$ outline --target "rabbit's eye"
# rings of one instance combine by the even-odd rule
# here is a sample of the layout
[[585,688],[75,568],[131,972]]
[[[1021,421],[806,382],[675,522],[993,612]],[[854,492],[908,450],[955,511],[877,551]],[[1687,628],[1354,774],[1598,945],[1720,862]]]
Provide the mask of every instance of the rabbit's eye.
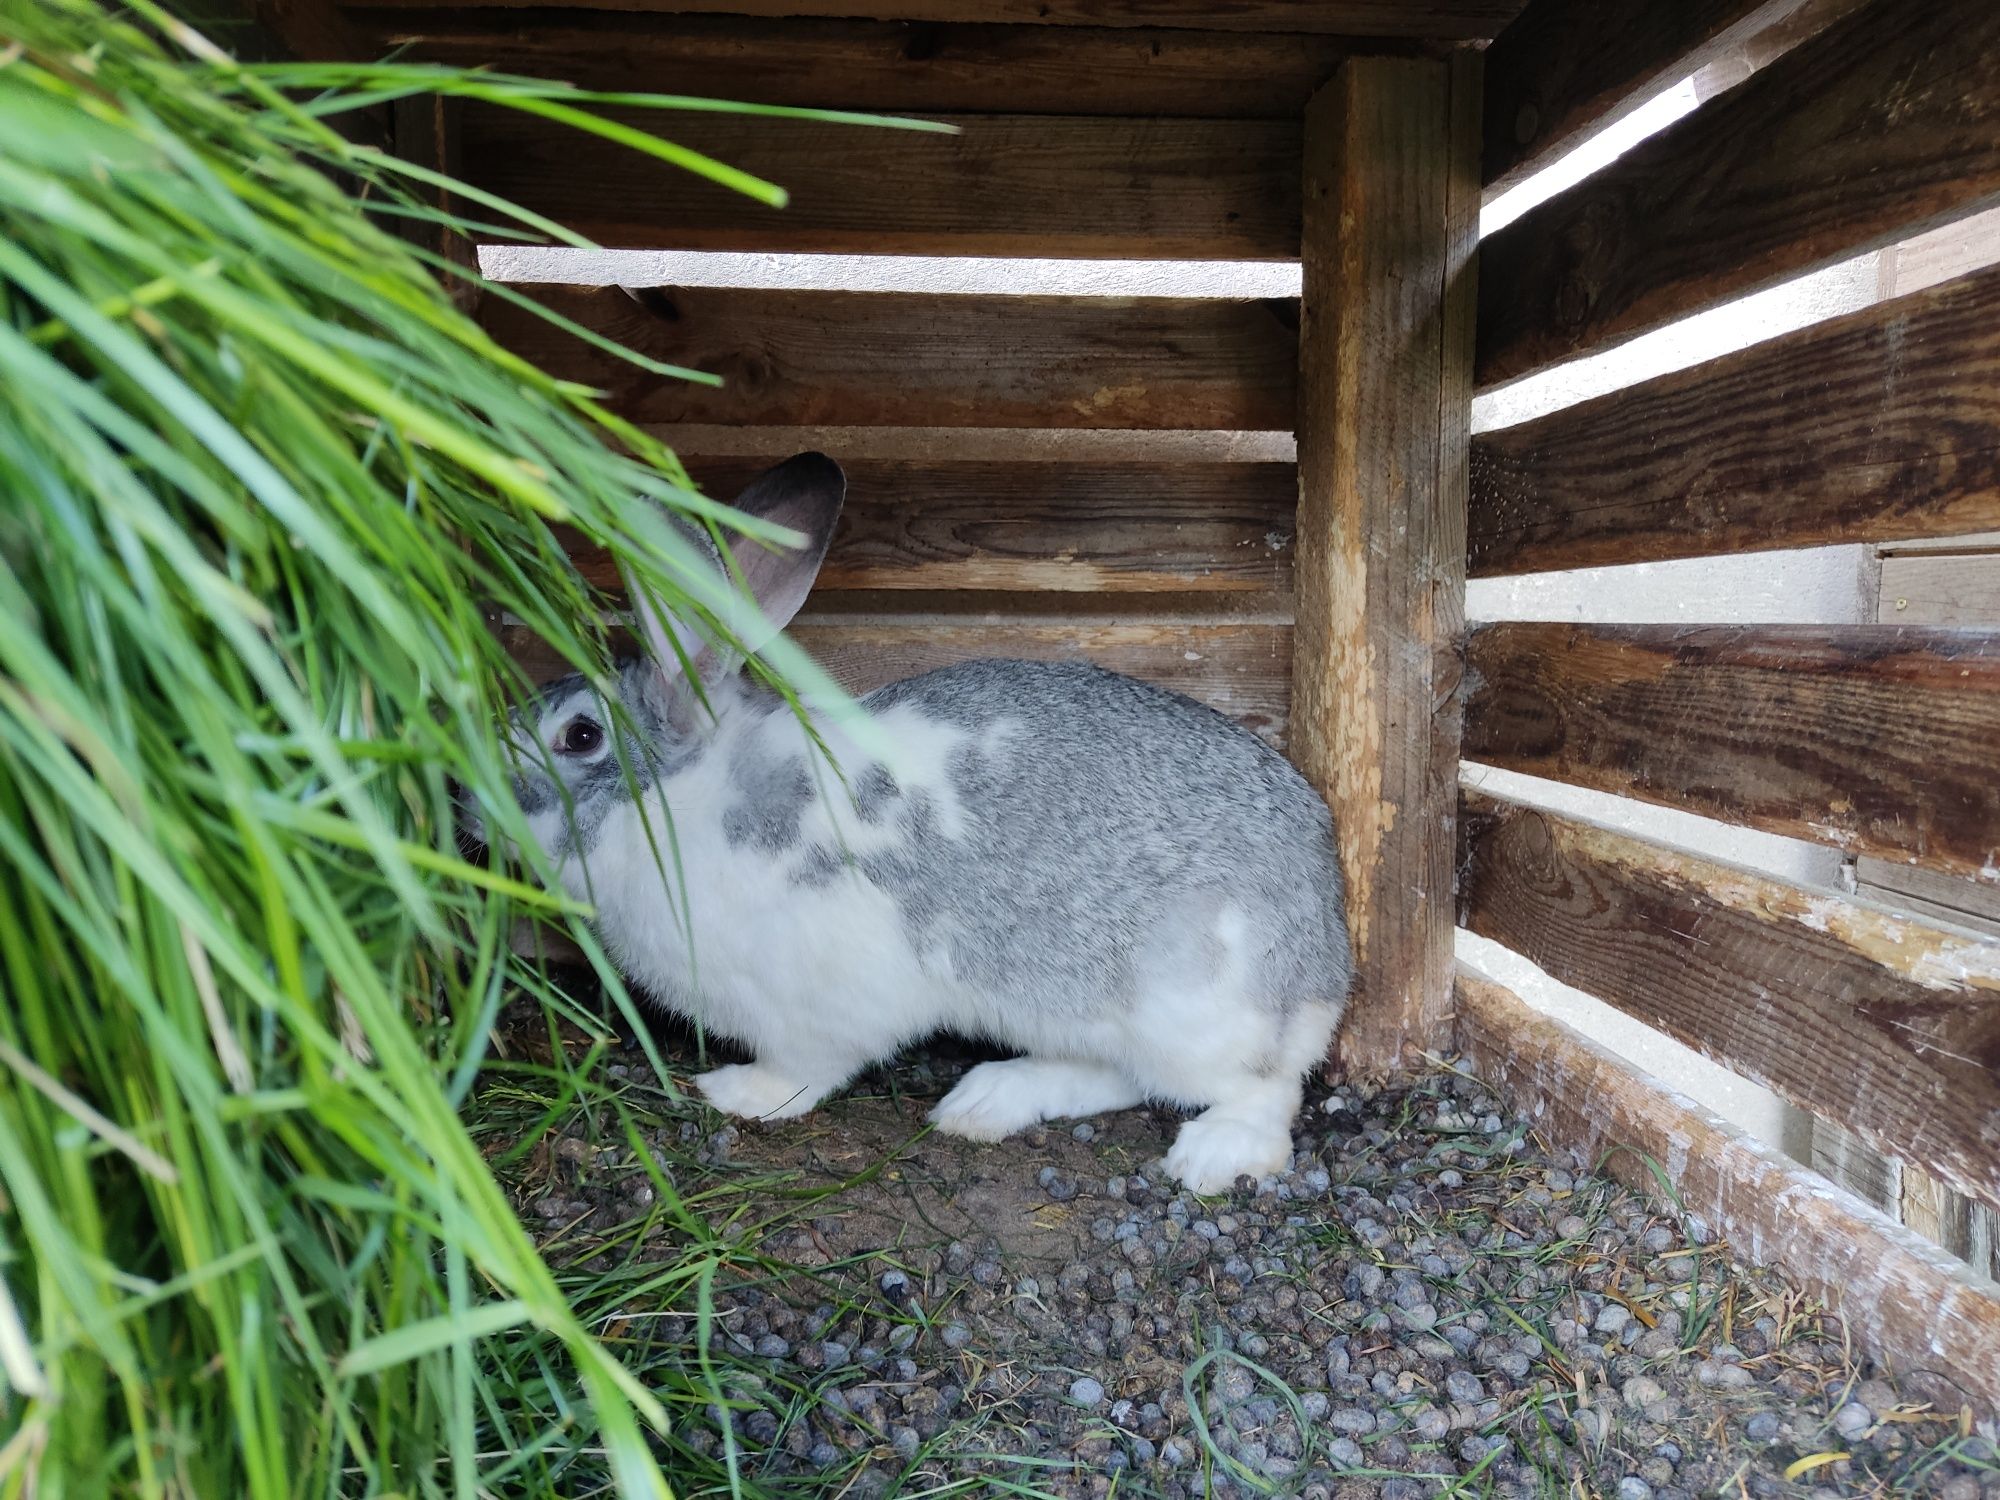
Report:
[[598,748],[603,742],[603,730],[596,722],[586,717],[578,717],[568,722],[559,733],[556,747],[560,753],[576,755],[587,754]]

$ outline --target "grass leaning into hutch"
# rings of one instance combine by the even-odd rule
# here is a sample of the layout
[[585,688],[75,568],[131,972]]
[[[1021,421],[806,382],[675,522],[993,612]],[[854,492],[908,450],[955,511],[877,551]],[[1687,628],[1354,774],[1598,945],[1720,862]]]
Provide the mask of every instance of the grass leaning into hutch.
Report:
[[[470,274],[393,231],[397,223],[467,227],[434,205],[439,177],[367,143],[372,116],[407,95],[459,91],[593,133],[774,202],[775,187],[603,117],[594,98],[548,85],[434,67],[246,68],[145,0],[118,12],[83,0],[9,0],[0,13],[0,718],[0,1494],[300,1495],[578,1492],[558,1474],[578,1455],[633,1495],[667,1489],[641,1428],[667,1425],[660,1399],[623,1370],[572,1311],[458,1117],[503,995],[518,985],[558,1010],[567,1000],[506,943],[516,918],[550,899],[457,856],[450,788],[504,789],[501,700],[518,677],[488,623],[491,611],[517,616],[578,670],[603,671],[602,596],[582,582],[548,528],[560,520],[670,607],[712,620],[725,605],[656,507],[717,523],[662,445],[502,349],[455,308],[436,278]],[[574,237],[469,188],[486,237]],[[769,657],[790,682],[822,680],[781,642]]]

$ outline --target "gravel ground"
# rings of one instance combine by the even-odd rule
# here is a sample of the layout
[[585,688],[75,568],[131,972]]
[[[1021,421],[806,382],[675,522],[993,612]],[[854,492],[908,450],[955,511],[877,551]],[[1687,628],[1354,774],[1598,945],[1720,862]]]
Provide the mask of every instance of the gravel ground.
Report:
[[[695,1491],[730,1462],[753,1491],[869,1497],[964,1489],[1069,1496],[1301,1495],[1411,1500],[1438,1494],[1650,1497],[1934,1494],[1954,1500],[2000,1500],[2000,1457],[1990,1413],[1963,1411],[1953,1394],[1857,1364],[1832,1321],[1770,1273],[1741,1265],[1697,1223],[1548,1152],[1474,1080],[1444,1070],[1384,1088],[1315,1085],[1297,1128],[1293,1169],[1215,1200],[1180,1192],[1155,1170],[1180,1116],[1161,1109],[1058,1124],[993,1147],[923,1133],[923,1112],[970,1058],[938,1051],[872,1078],[802,1122],[742,1127],[665,1094],[638,1053],[620,1049],[601,1065],[680,1199],[742,1239],[716,1279],[705,1375],[734,1401],[691,1407],[680,1456]],[[663,1215],[648,1176],[600,1111],[578,1109],[517,1161],[511,1179],[528,1222],[547,1225],[551,1256],[584,1277],[686,1246],[689,1220]],[[684,1313],[644,1356],[683,1373],[699,1361],[699,1324]],[[612,1328],[663,1315],[656,1288],[608,1308]]]

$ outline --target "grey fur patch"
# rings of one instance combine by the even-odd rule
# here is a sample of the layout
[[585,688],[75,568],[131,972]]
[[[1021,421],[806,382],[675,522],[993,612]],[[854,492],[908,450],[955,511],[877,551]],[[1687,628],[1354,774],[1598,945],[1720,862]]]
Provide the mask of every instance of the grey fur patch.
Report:
[[743,798],[724,811],[722,818],[723,835],[731,847],[750,846],[764,852],[783,853],[801,843],[801,821],[817,794],[805,760],[801,755],[768,756],[752,753],[740,757],[730,766],[730,781]]
[[[1069,1017],[1131,1003],[1142,971],[1197,983],[1214,976],[1222,955],[1213,925],[1226,905],[1243,913],[1257,994],[1271,1013],[1283,1016],[1305,1003],[1343,1001],[1351,974],[1339,865],[1327,806],[1293,766],[1235,723],[1192,700],[1086,664],[974,660],[885,687],[862,700],[874,712],[901,705],[982,738],[953,752],[946,770],[964,828],[948,836],[922,789],[906,789],[897,812],[897,845],[859,860],[864,875],[893,898],[919,947],[944,946],[959,977],[1022,1005]],[[1004,721],[1012,731],[996,741],[988,732]]]

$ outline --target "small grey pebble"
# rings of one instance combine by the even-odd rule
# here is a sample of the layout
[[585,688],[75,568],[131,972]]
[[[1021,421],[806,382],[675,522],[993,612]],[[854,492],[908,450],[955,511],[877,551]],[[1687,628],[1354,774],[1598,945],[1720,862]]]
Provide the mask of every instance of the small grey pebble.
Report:
[[1613,1302],[1606,1305],[1598,1314],[1593,1325],[1596,1332],[1607,1334],[1615,1334],[1622,1330],[1631,1319],[1631,1313],[1623,1305]]
[[1443,1439],[1450,1430],[1450,1419],[1444,1412],[1433,1406],[1426,1405],[1415,1413],[1411,1421],[1412,1428],[1418,1438],[1425,1441],[1438,1441]]
[[1159,1458],[1167,1466],[1177,1468],[1187,1463],[1192,1456],[1186,1444],[1176,1438],[1170,1438],[1160,1447]]
[[1327,1456],[1335,1463],[1345,1467],[1361,1467],[1366,1456],[1360,1446],[1350,1437],[1343,1436],[1335,1439],[1327,1445]]
[[1073,1128],[1071,1134],[1075,1140],[1086,1143],[1094,1140],[1097,1133],[1096,1128],[1088,1123],[1080,1123]]
[[948,1348],[957,1349],[964,1348],[972,1339],[971,1330],[962,1323],[953,1322],[945,1328],[942,1335],[943,1341]]
[[1636,1375],[1629,1379],[1623,1387],[1623,1395],[1626,1405],[1636,1410],[1641,1410],[1665,1397],[1667,1392],[1660,1382],[1644,1375]]
[[1140,1437],[1132,1440],[1130,1446],[1133,1459],[1139,1463],[1150,1463],[1159,1452],[1154,1443],[1146,1438]]
[[1554,1227],[1558,1237],[1565,1240],[1582,1238],[1589,1233],[1589,1226],[1586,1220],[1574,1214],[1569,1214],[1558,1220]]
[[826,1368],[830,1370],[840,1368],[848,1362],[849,1350],[845,1344],[834,1341],[826,1341],[821,1344],[821,1351]]
[[1331,1410],[1326,1419],[1326,1425],[1338,1432],[1356,1436],[1365,1435],[1374,1431],[1377,1424],[1375,1415],[1366,1409],[1355,1407],[1339,1407]]
[[1851,1401],[1844,1405],[1834,1414],[1833,1421],[1834,1428],[1842,1438],[1850,1440],[1858,1438],[1875,1424],[1873,1413],[1864,1405]]
[[1103,1402],[1106,1393],[1101,1382],[1092,1377],[1081,1377],[1070,1384],[1068,1395],[1070,1400],[1078,1405],[1086,1407],[1095,1407]]
[[1619,1481],[1616,1491],[1617,1500],[1652,1500],[1653,1491],[1650,1485],[1635,1475],[1628,1475]]
[[914,1427],[907,1426],[898,1426],[893,1429],[891,1435],[891,1444],[895,1452],[907,1462],[914,1459],[921,1444],[920,1436]]
[[893,1269],[882,1274],[878,1283],[881,1291],[894,1300],[900,1300],[909,1293],[910,1283],[909,1278],[905,1272]]
[[1059,1174],[1055,1166],[1044,1166],[1037,1172],[1036,1179],[1037,1185],[1046,1188],[1055,1181]]
[[763,1410],[757,1410],[748,1414],[743,1421],[744,1434],[752,1442],[762,1446],[768,1446],[775,1441],[778,1430],[778,1421],[773,1413]]
[[1778,1437],[1781,1429],[1781,1422],[1777,1415],[1771,1412],[1759,1412],[1750,1416],[1744,1424],[1745,1435],[1751,1440],[1758,1442],[1772,1442]]
[[759,1356],[769,1359],[784,1359],[791,1353],[791,1346],[788,1340],[776,1334],[767,1334],[756,1340],[755,1351]]
[[1457,1402],[1476,1403],[1484,1399],[1485,1391],[1479,1379],[1468,1371],[1454,1370],[1447,1375],[1445,1382],[1446,1394]]
[[1325,1392],[1309,1391],[1301,1395],[1301,1407],[1307,1419],[1312,1422],[1318,1422],[1324,1419],[1329,1409],[1329,1399]]
[[823,1440],[812,1446],[807,1456],[809,1462],[819,1468],[827,1468],[839,1462],[842,1455],[840,1449],[830,1442]]

